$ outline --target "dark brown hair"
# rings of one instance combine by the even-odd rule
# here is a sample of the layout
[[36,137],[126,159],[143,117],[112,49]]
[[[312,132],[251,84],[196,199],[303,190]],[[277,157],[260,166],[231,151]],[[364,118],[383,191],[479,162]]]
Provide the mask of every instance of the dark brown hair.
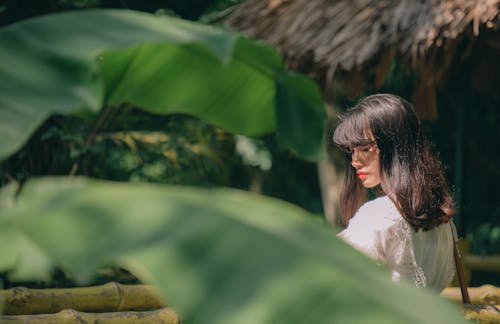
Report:
[[366,196],[366,190],[356,177],[356,172],[351,163],[351,149],[356,146],[364,145],[373,141],[372,134],[380,151],[380,164],[381,186],[386,195],[392,200],[405,220],[416,230],[420,229],[429,230],[442,223],[448,222],[454,211],[452,198],[447,188],[441,165],[432,152],[429,144],[422,131],[420,123],[411,104],[399,96],[388,94],[375,94],[365,98],[340,117],[340,123],[333,134],[333,141],[346,154],[346,172],[341,197],[341,205],[346,225],[354,215]]

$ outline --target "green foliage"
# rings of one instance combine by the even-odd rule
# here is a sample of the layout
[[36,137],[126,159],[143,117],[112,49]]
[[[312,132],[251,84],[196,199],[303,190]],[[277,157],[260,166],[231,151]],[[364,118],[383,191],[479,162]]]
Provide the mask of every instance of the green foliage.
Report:
[[[28,271],[32,276],[47,273],[46,260],[54,261],[82,283],[92,278],[96,267],[109,264],[118,264],[130,270],[143,281],[156,284],[187,323],[300,323],[304,322],[383,323],[462,323],[461,316],[447,301],[428,291],[417,289],[406,283],[396,285],[391,282],[389,271],[379,268],[370,260],[339,240],[330,230],[314,220],[303,210],[281,201],[240,191],[225,189],[203,189],[188,187],[117,183],[75,178],[47,178],[29,181],[20,193],[17,206],[5,208],[0,221],[0,237],[29,237],[30,246],[24,245],[22,240],[3,240],[0,261],[3,271],[16,265],[19,272]],[[39,262],[21,263],[15,254],[26,255],[30,251],[30,261],[38,257]],[[11,192],[2,192],[0,196],[10,196]]]
[[212,5],[207,9],[205,13],[207,14],[215,11],[219,11],[238,4],[239,3],[240,3],[244,0],[214,0]]
[[395,93],[410,101],[413,90],[413,86],[415,82],[415,75],[413,71],[406,69],[394,58],[391,62],[389,69],[386,75],[380,92]]
[[320,189],[318,181],[318,172],[316,164],[298,159],[289,152],[290,151],[273,149],[273,162],[272,167],[262,178],[262,193],[273,197],[282,199],[293,203],[303,208],[320,217],[324,220]]
[[[65,114],[86,111],[97,111],[104,106],[129,103],[151,112],[161,114],[184,113],[194,115],[232,132],[253,136],[271,132],[278,128],[278,132],[287,132],[288,143],[302,158],[317,159],[322,148],[322,139],[307,134],[294,123],[288,126],[288,120],[276,116],[276,110],[283,117],[287,112],[300,117],[305,124],[318,133],[324,128],[324,112],[319,91],[312,81],[286,72],[277,53],[269,47],[251,41],[236,34],[172,18],[154,16],[130,11],[110,10],[86,10],[36,18],[9,26],[0,32],[0,43],[9,45],[0,48],[0,152],[0,157],[4,158],[18,149],[43,120],[55,113]],[[282,98],[294,96],[298,103],[291,106]],[[295,132],[294,137],[289,139],[288,134]],[[276,86],[280,89],[277,97]]]
[[210,14],[224,9],[241,1],[242,0],[60,0],[40,1],[18,0],[6,0],[4,5],[0,4],[0,25],[4,25],[24,19],[45,14],[69,10],[92,8],[115,8],[128,9],[164,15],[177,16],[184,19],[197,20],[203,15]]
[[[86,121],[74,116],[53,116],[41,127],[21,150],[0,164],[2,181],[6,183],[13,179],[24,181],[32,176],[49,175],[68,175],[74,166],[78,166],[78,173],[96,178],[123,181],[138,181],[207,186],[231,186],[246,187],[247,181],[244,176],[244,166],[238,155],[234,154],[235,148],[234,136],[201,120],[192,117],[179,115],[159,116],[145,113],[140,110],[127,107],[123,107],[110,115],[109,119],[89,143],[88,139],[96,122],[92,119]],[[238,173],[241,175],[235,183],[234,175]]]
[[471,249],[473,253],[481,255],[494,254],[498,254],[500,250],[500,226],[489,223],[481,223],[473,232],[468,235],[468,238],[471,243]]
[[236,151],[241,157],[244,164],[257,168],[262,171],[268,171],[272,166],[272,155],[266,146],[265,141],[258,139],[254,139],[242,136],[236,136]]
[[83,8],[87,8],[96,6],[102,1],[100,0],[57,0],[57,5],[62,8],[68,8],[73,9],[77,8],[78,9]]
[[[319,150],[315,147],[309,146],[309,137],[316,138],[323,138],[324,128],[318,128],[317,125],[323,125],[325,119],[324,110],[321,97],[315,96],[317,90],[316,86],[298,74],[290,74],[277,78],[276,83],[276,87],[277,91],[276,95],[277,107],[276,115],[278,120],[277,131],[284,143],[293,148],[295,146],[305,148],[299,153],[302,157],[312,161],[320,160],[320,155],[326,148],[322,146]],[[304,116],[309,116],[305,120]]]
[[209,186],[218,185],[230,185],[230,179],[231,173],[238,163],[237,156],[233,154],[234,150],[234,141],[231,135],[198,120],[184,116],[175,116],[164,123],[166,131],[129,131],[107,132],[98,136],[90,152],[82,157],[82,173],[91,175],[98,178],[140,182],[156,182],[165,183]]
[[[13,185],[5,186],[0,193],[0,269],[13,278],[32,280],[47,278],[53,266],[61,267],[81,284],[92,282],[97,268],[117,264],[130,271],[142,281],[157,285],[188,323],[288,323],[292,322],[461,323],[461,316],[454,308],[431,292],[419,290],[405,283],[393,284],[387,271],[342,242],[327,228],[303,210],[281,201],[235,190],[101,181],[71,177],[28,180],[19,193]],[[91,166],[109,162],[108,169],[116,166],[131,179],[149,180],[158,178],[173,168],[168,162],[183,164],[182,155],[192,153],[215,160],[224,158],[201,147],[199,139],[207,139],[206,133],[192,142],[182,134],[137,128],[133,131],[103,126],[111,115],[126,104],[160,115],[190,114],[235,133],[257,135],[276,131],[281,143],[287,143],[301,158],[316,159],[323,148],[324,113],[318,89],[303,77],[286,72],[276,52],[240,36],[170,18],[158,17],[127,11],[83,11],[43,17],[13,25],[0,32],[0,58],[0,151],[3,159],[18,150],[43,121],[56,115],[68,115],[75,120],[75,132],[57,128],[50,122],[36,132],[46,144],[57,143],[64,147],[67,160],[78,162],[85,172],[98,173]],[[169,158],[161,161],[160,154]]]

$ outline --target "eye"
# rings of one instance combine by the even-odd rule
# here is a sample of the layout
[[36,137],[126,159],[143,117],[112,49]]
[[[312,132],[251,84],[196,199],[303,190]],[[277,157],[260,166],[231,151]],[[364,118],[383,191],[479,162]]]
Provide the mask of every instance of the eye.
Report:
[[364,146],[360,147],[360,150],[363,152],[369,152],[372,147],[371,145],[367,145],[369,146]]
[[351,155],[353,154],[354,150],[353,148],[346,148],[342,150],[346,153],[346,154]]

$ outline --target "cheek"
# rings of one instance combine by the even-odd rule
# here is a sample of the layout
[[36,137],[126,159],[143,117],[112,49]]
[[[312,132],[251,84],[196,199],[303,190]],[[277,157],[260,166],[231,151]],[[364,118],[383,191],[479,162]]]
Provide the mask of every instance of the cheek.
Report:
[[380,182],[381,176],[381,169],[380,164],[379,155],[377,154],[372,163],[372,168],[373,174],[377,182]]
[[373,166],[375,172],[380,176],[380,163],[378,159],[376,161],[375,159],[374,166],[374,168]]
[[377,169],[374,174],[375,181],[378,183],[376,184],[380,183],[381,179],[380,172],[378,168]]

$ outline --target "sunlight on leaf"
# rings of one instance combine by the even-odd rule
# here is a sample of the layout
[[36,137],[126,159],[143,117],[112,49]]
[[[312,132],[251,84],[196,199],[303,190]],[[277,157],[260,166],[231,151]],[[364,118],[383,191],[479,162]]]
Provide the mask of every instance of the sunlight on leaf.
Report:
[[[4,159],[19,149],[47,117],[55,113],[66,114],[96,112],[107,105],[133,104],[150,112],[161,114],[183,113],[193,115],[232,132],[249,136],[257,136],[276,131],[277,115],[292,113],[305,121],[304,127],[313,127],[315,136],[323,131],[324,120],[317,120],[318,112],[324,110],[320,93],[312,91],[312,81],[304,77],[294,76],[291,81],[277,52],[269,46],[221,29],[175,18],[117,9],[93,9],[47,15],[15,23],[0,30],[0,121],[0,159]],[[301,157],[315,157],[322,148],[322,137],[306,136],[301,133],[284,141]],[[286,92],[287,101],[276,97],[275,79],[280,79],[280,93]],[[289,136],[295,128],[288,130],[285,120],[278,122],[284,135]],[[309,90],[303,91],[296,86],[299,77],[301,85]]]

